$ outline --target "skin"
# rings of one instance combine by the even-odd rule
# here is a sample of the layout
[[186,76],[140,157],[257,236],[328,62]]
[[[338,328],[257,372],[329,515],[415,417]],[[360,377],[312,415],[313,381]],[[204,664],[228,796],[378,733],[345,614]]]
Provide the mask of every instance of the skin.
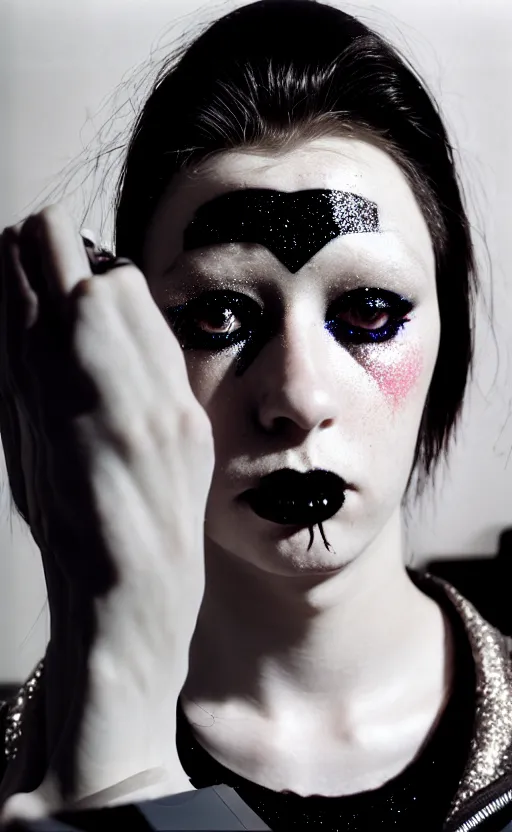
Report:
[[280,192],[268,189],[247,189],[232,191],[208,202],[198,210],[185,232],[183,243],[185,251],[210,245],[234,242],[258,243],[270,250],[293,274],[332,239],[340,234],[362,231],[379,231],[378,212],[375,204],[354,195],[332,190],[301,190],[294,192]]
[[[340,795],[375,788],[400,772],[418,753],[441,712],[451,680],[451,635],[440,608],[411,582],[404,568],[401,504],[412,463],[421,418],[438,351],[440,326],[432,245],[424,218],[401,170],[379,147],[352,138],[325,138],[279,153],[242,150],[223,153],[174,179],[161,201],[147,234],[144,269],[153,297],[161,310],[192,299],[200,286],[243,292],[274,312],[279,328],[242,376],[235,374],[236,352],[185,351],[185,360],[192,390],[211,420],[215,446],[215,470],[206,508],[205,535],[206,589],[190,651],[190,670],[180,699],[198,738],[214,757],[241,775],[270,788],[306,794]],[[270,251],[257,244],[229,244],[183,252],[183,232],[199,206],[223,193],[243,188],[270,188],[283,191],[322,188],[354,192],[378,204],[381,232],[346,235],[334,239],[292,275]],[[318,466],[339,474],[350,483],[342,511],[323,525],[332,548],[326,549],[318,534],[308,552],[309,531],[277,526],[255,516],[238,498],[262,476],[284,466],[303,471]],[[323,326],[328,303],[347,291],[366,286],[394,291],[414,302],[409,321],[392,342],[354,347],[339,343]]]
[[204,549],[203,520],[215,459],[210,421],[191,390],[181,347],[154,303],[143,274],[131,264],[93,276],[80,236],[63,206],[51,206],[3,233],[1,242],[0,421],[8,471],[18,505],[23,505],[32,534],[40,549],[48,592],[51,632],[42,685],[43,706],[28,710],[16,759],[0,783],[0,824],[9,817],[49,814],[84,800],[88,806],[177,793],[191,788],[176,751],[176,702],[187,676],[190,643],[204,592]]

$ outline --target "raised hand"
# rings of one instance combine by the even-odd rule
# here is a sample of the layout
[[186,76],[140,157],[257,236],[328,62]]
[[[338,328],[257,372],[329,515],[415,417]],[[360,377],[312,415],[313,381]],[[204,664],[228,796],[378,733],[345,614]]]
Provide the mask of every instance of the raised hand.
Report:
[[203,522],[214,462],[213,441],[209,419],[191,391],[181,348],[153,300],[142,273],[132,263],[111,268],[101,275],[93,275],[82,241],[62,206],[52,206],[2,235],[0,426],[13,496],[41,550],[49,597],[52,630],[45,671],[46,720],[45,739],[25,736],[16,791],[26,789],[34,741],[46,743],[44,794],[52,793],[52,811],[152,768],[184,783],[175,748],[176,701],[188,671],[188,652],[204,590]]

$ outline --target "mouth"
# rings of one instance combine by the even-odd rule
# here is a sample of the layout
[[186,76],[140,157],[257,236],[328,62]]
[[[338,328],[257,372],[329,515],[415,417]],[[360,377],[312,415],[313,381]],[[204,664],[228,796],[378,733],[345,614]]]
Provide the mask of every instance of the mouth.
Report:
[[311,527],[323,522],[335,515],[341,508],[345,500],[345,492],[348,486],[342,478],[331,472],[320,469],[314,469],[305,473],[300,473],[291,469],[282,469],[261,478],[258,488],[251,489],[243,493],[241,497],[259,517],[278,524]]

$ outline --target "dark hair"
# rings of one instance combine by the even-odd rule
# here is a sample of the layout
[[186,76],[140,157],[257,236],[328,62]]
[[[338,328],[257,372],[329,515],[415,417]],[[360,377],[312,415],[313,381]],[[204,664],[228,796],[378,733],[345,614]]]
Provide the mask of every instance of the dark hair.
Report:
[[117,252],[141,265],[146,230],[159,200],[175,172],[216,152],[242,146],[280,148],[306,136],[327,134],[364,136],[382,146],[402,168],[425,216],[434,246],[441,325],[440,348],[420,427],[413,468],[420,470],[420,487],[444,451],[460,414],[473,353],[473,298],[476,280],[472,243],[453,160],[452,149],[437,108],[419,78],[389,43],[350,15],[315,0],[260,0],[230,13],[215,22],[187,48],[177,62],[171,60],[161,72],[135,126],[117,191],[115,236]]

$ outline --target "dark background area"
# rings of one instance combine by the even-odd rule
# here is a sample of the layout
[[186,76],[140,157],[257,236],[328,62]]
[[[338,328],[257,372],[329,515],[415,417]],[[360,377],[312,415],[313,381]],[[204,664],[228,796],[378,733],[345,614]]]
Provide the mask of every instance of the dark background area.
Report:
[[490,623],[506,635],[512,636],[512,605],[511,600],[512,562],[512,528],[506,528],[500,536],[497,556],[466,559],[461,558],[433,560],[426,564],[425,571],[449,582],[468,600],[473,604],[481,615]]

